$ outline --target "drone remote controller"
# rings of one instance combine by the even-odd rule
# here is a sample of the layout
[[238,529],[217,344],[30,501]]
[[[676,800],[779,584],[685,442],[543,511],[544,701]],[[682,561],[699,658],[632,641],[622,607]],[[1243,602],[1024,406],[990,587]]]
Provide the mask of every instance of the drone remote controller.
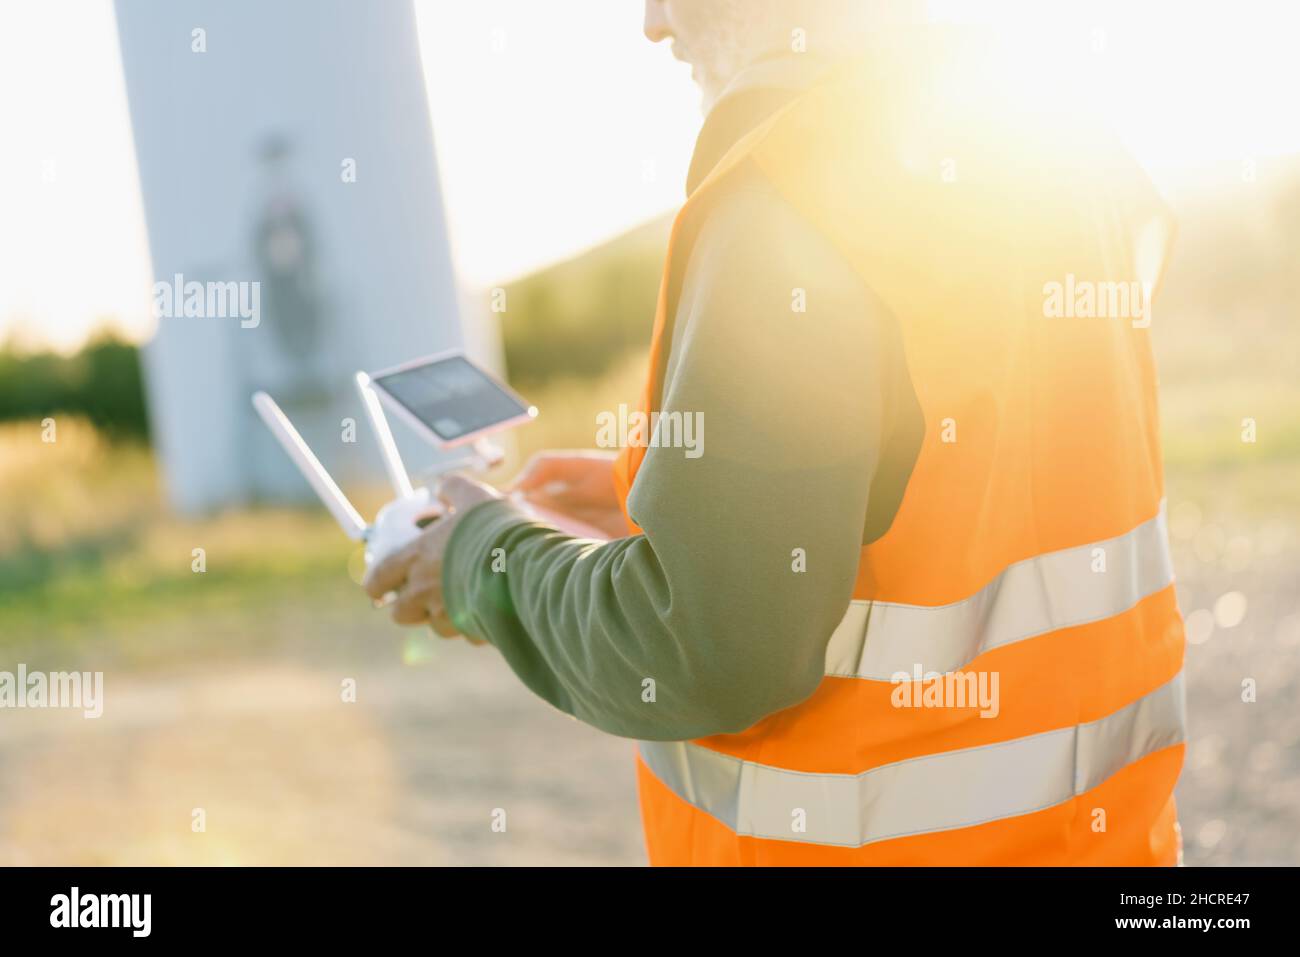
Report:
[[[414,487],[403,464],[382,406],[367,373],[358,372],[355,378],[356,386],[381,449],[385,468],[397,497],[380,509],[372,523],[366,523],[271,396],[260,390],[251,398],[256,411],[349,537],[365,543],[365,561],[368,568],[409,544],[443,512],[443,507],[428,486]],[[430,479],[453,469],[491,467],[501,460],[502,452],[481,437],[473,441],[470,454],[446,463],[423,478]]]

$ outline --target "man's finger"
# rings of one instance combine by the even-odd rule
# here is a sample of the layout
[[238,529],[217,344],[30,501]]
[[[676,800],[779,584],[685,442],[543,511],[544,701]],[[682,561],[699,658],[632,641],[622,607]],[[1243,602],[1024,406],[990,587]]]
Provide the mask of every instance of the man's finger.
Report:
[[530,460],[510,485],[510,490],[527,491],[553,483],[568,485],[582,480],[591,470],[593,462],[597,462],[605,456],[587,454],[582,452],[575,452],[566,454],[540,453]]
[[446,504],[458,511],[464,511],[482,502],[489,500],[492,496],[485,488],[478,483],[458,475],[449,475],[442,478],[437,489],[438,497]]
[[558,460],[550,457],[533,457],[509,486],[512,490],[527,491],[538,487],[559,477],[560,470],[558,466]]
[[429,623],[432,629],[440,636],[444,638],[454,638],[458,636],[459,632],[446,614],[445,610],[439,608],[437,611],[429,616]]
[[406,581],[411,565],[419,554],[419,539],[411,543],[380,561],[368,571],[363,581],[363,586],[371,599],[378,600],[388,593],[397,589]]
[[433,596],[430,591],[410,589],[404,589],[404,593],[400,593],[398,599],[393,605],[391,615],[393,621],[400,625],[411,625],[420,624],[430,619],[429,603]]

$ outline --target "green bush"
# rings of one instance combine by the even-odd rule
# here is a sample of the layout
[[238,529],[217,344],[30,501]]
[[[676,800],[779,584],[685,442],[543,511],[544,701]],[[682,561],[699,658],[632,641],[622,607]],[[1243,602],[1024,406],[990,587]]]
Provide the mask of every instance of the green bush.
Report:
[[533,390],[555,379],[596,379],[612,372],[630,355],[643,353],[649,344],[670,220],[660,219],[641,226],[593,250],[506,285],[507,308],[503,316],[502,335],[509,379],[522,389]]
[[41,419],[57,414],[83,416],[113,438],[148,439],[148,421],[138,347],[109,334],[101,334],[90,340],[77,354],[66,356],[51,352],[24,353],[7,346],[0,350],[0,421]]

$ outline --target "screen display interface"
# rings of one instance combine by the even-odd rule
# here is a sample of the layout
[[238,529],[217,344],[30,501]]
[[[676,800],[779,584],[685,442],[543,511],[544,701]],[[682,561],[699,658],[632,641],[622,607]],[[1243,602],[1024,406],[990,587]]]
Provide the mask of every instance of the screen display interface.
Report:
[[528,409],[462,357],[454,356],[407,370],[379,377],[373,380],[445,441],[451,441],[525,414]]

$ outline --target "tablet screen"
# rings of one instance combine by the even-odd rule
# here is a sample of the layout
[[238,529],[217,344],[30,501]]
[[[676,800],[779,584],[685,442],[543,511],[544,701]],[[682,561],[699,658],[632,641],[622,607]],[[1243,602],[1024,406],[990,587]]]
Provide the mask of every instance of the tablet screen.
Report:
[[450,442],[532,413],[529,407],[462,356],[450,356],[421,365],[375,377],[372,381],[444,441]]

